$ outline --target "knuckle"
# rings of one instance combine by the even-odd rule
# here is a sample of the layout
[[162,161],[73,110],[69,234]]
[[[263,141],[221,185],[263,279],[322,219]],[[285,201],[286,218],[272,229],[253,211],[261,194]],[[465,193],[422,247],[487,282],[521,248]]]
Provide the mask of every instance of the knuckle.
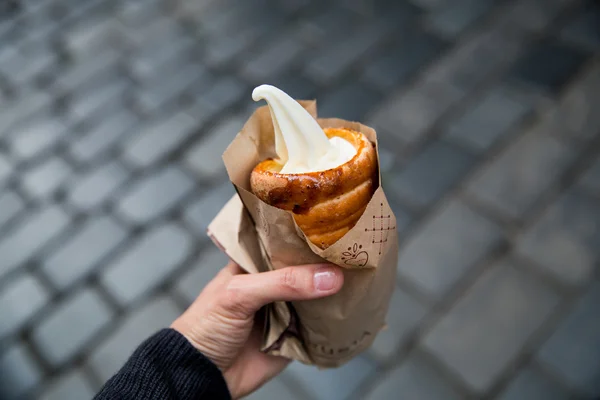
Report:
[[285,289],[290,289],[295,291],[299,289],[299,282],[298,275],[296,270],[292,268],[285,268],[283,272],[280,277],[280,285]]

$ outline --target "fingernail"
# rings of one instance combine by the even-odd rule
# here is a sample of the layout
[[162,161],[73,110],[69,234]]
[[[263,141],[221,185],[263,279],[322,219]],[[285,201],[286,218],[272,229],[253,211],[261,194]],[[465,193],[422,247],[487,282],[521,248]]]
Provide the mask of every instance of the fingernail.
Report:
[[315,272],[314,277],[314,286],[317,291],[330,291],[335,287],[337,278],[335,273],[329,268],[321,268]]

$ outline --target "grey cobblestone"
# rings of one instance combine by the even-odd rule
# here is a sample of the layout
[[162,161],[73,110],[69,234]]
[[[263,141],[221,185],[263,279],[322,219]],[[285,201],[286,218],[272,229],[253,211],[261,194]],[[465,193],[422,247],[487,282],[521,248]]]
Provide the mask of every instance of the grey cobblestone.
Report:
[[429,63],[444,49],[445,45],[443,41],[431,34],[424,32],[415,30],[403,34],[399,42],[385,48],[380,55],[367,64],[365,68],[364,76],[367,81],[376,85],[383,90],[388,90],[396,85],[408,83],[409,78]]
[[600,232],[597,227],[600,223],[600,202],[595,198],[579,190],[574,189],[563,195],[556,203],[551,206],[537,222],[521,235],[517,243],[517,252],[533,260],[544,270],[568,284],[582,284],[588,281],[594,271],[596,261],[600,258]]
[[[399,275],[413,281],[430,295],[441,296],[472,267],[479,261],[496,245],[500,242],[502,235],[500,228],[488,220],[477,214],[460,202],[453,201],[435,214],[421,229],[408,239],[399,256],[398,267]],[[468,248],[463,245],[469,243]]]
[[184,158],[186,166],[203,178],[214,178],[224,173],[225,169],[222,160],[222,155],[228,145],[243,127],[244,121],[238,116],[226,117],[188,150]]
[[517,80],[525,82],[536,86],[543,90],[554,92],[560,91],[569,80],[581,67],[588,55],[576,49],[548,39],[546,39],[531,46],[516,63],[510,73],[511,77]]
[[286,375],[288,375],[302,384],[314,399],[321,400],[340,400],[348,398],[360,385],[364,380],[375,372],[375,364],[363,356],[358,356],[346,364],[339,368],[335,369],[319,370],[313,366],[308,366],[297,362],[292,364],[287,368]]
[[135,136],[125,144],[123,157],[137,167],[147,167],[165,157],[168,153],[172,151],[194,132],[195,124],[195,120],[190,116],[184,113],[180,112],[163,121],[156,121],[155,125]]
[[319,101],[318,106],[319,117],[335,117],[355,121],[362,120],[368,111],[374,108],[381,101],[381,95],[369,87],[358,82],[350,82],[330,92]]
[[166,297],[158,297],[139,309],[134,311],[113,331],[109,337],[96,348],[87,363],[104,382],[118,371],[140,343],[160,329],[166,328],[182,313],[172,300]]
[[379,333],[369,351],[376,359],[383,362],[394,356],[400,346],[406,339],[407,334],[416,327],[427,312],[427,308],[401,289],[397,287],[392,297],[388,312],[386,319],[387,328]]
[[65,362],[78,353],[85,344],[104,326],[109,322],[113,313],[95,291],[91,289],[86,289],[67,298],[35,328],[32,334],[33,341],[39,350],[50,364],[56,366]]
[[11,348],[0,356],[0,395],[4,398],[11,399],[15,399],[25,395],[42,380],[42,372],[29,353],[22,345],[16,345]]
[[91,398],[96,394],[92,387],[83,374],[80,371],[76,370],[51,383],[44,391],[44,393],[40,396],[40,400],[73,400]]
[[44,198],[53,194],[72,172],[71,168],[63,159],[54,157],[47,160],[46,162],[35,167],[26,173],[23,177],[22,186],[31,197],[40,198]]
[[413,159],[391,179],[392,191],[400,197],[420,206],[430,205],[458,181],[468,171],[474,160],[472,155],[449,143],[442,141],[437,141],[427,147]]
[[250,91],[246,91],[246,89],[239,80],[228,77],[230,78],[222,78],[215,81],[214,84],[205,90],[199,90],[198,96],[196,99],[198,105],[203,107],[207,110],[207,114],[212,115],[222,110],[230,108],[244,94],[250,95]]
[[5,238],[0,243],[0,277],[12,270],[35,255],[48,241],[60,233],[69,223],[69,218],[62,210],[55,206],[49,208],[32,211],[20,225],[11,230]]
[[366,398],[369,400],[385,400],[400,397],[408,399],[451,400],[457,400],[461,398],[452,387],[439,376],[427,363],[422,356],[413,353],[411,356],[386,375],[382,380]]
[[118,211],[128,219],[139,224],[148,222],[162,215],[171,209],[188,194],[194,189],[194,182],[189,178],[180,170],[173,166],[168,166],[155,174],[147,176],[140,181],[132,185],[130,191],[121,198],[118,207]]
[[44,260],[42,269],[54,286],[62,290],[80,278],[90,273],[100,260],[112,252],[126,238],[127,234],[125,230],[114,222],[110,217],[103,216],[89,220],[57,251]]
[[11,175],[13,169],[11,164],[9,160],[1,154],[0,155],[0,184],[3,184]]
[[477,152],[484,152],[503,136],[525,116],[530,109],[529,105],[524,103],[504,87],[498,87],[489,92],[482,98],[464,115],[450,123],[446,136],[465,144]]
[[78,90],[89,85],[91,81],[103,80],[107,75],[114,74],[115,68],[119,59],[120,55],[118,51],[112,48],[108,48],[105,50],[99,51],[95,57],[85,58],[81,62],[73,63],[63,72],[58,75],[52,85],[53,90],[59,93],[63,93]]
[[600,154],[594,162],[590,167],[583,175],[580,180],[580,184],[587,189],[600,195]]
[[175,290],[184,297],[188,304],[191,304],[197,297],[203,289],[229,261],[228,257],[215,246],[212,246],[205,251],[191,269],[178,279],[174,286]]
[[0,230],[3,226],[3,225],[9,221],[24,209],[24,204],[22,199],[15,193],[11,191],[4,190],[2,195],[0,195]]
[[11,282],[9,286],[0,291],[0,309],[2,309],[2,319],[0,322],[0,338],[12,333],[17,332],[20,327],[24,323],[46,304],[49,299],[49,295],[39,281],[29,274],[23,274]]
[[572,150],[558,141],[545,135],[544,131],[534,128],[526,133],[515,141],[499,155],[486,165],[468,185],[467,192],[495,209],[507,217],[515,219],[520,218],[532,208],[540,197],[559,177],[575,158]]
[[17,101],[12,103],[2,110],[0,112],[0,136],[10,128],[39,111],[48,107],[52,100],[48,94],[43,92],[30,92],[21,96]]
[[130,304],[161,283],[188,255],[192,248],[191,238],[179,227],[169,223],[147,233],[141,237],[117,260],[105,269],[101,275],[101,282],[122,305]]
[[123,96],[127,89],[129,83],[125,80],[112,80],[109,84],[98,87],[88,89],[75,96],[70,105],[68,115],[72,123],[79,123],[87,119],[108,107],[116,111],[121,108]]
[[440,321],[424,339],[424,345],[457,374],[476,392],[483,393],[511,363],[528,340],[550,314],[558,303],[559,297],[532,277],[518,270],[511,263],[499,262],[482,276],[469,290],[466,294]]
[[11,152],[21,160],[31,158],[37,155],[41,152],[53,146],[63,138],[67,132],[67,128],[59,121],[55,119],[41,119],[21,127],[12,134],[10,142]]
[[494,4],[494,0],[486,0],[482,1],[476,0],[461,0],[459,1],[447,2],[439,7],[434,8],[431,13],[426,19],[426,23],[437,33],[443,36],[452,38],[457,36],[472,24],[486,14]]
[[70,142],[70,155],[80,162],[87,162],[92,160],[108,150],[130,134],[131,130],[138,121],[136,117],[129,111],[125,110],[111,115],[101,121],[88,132],[82,136]]
[[270,381],[258,390],[255,392],[244,398],[244,400],[276,400],[280,399],[299,400],[305,399],[306,398],[297,393],[280,377],[277,377]]
[[206,231],[210,223],[220,210],[223,205],[236,193],[231,183],[227,182],[217,187],[204,191],[185,211],[184,215],[186,220],[200,237],[207,238]]
[[115,160],[111,160],[84,174],[80,174],[71,182],[68,197],[70,203],[75,205],[78,209],[88,211],[100,205],[105,201],[110,198],[111,194],[128,179],[129,175],[128,171]]
[[69,54],[75,58],[89,56],[104,47],[118,40],[117,29],[117,24],[115,20],[101,16],[96,18],[82,20],[77,24],[62,33],[62,41]]
[[592,51],[598,51],[600,48],[600,34],[598,31],[598,21],[600,18],[600,8],[597,3],[592,2],[584,2],[576,14],[575,14],[561,31],[561,37],[566,40],[575,43]]
[[600,382],[597,377],[600,369],[600,317],[597,310],[597,306],[600,301],[600,284],[596,283],[589,290],[580,300],[573,311],[561,324],[548,341],[544,344],[539,353],[539,358],[546,364],[563,377],[572,385],[591,398],[600,396]]
[[560,386],[549,377],[532,368],[527,368],[519,373],[516,377],[502,393],[497,400],[519,400],[523,399],[534,400],[565,400],[574,398],[564,389]]

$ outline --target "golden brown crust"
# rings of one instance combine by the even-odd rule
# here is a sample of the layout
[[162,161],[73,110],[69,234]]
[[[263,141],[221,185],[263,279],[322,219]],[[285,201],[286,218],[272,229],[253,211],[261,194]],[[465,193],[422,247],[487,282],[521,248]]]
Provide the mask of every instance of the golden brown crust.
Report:
[[354,226],[364,211],[377,186],[377,161],[374,146],[363,134],[348,129],[336,128],[325,128],[325,132],[328,137],[338,136],[350,142],[358,152],[350,161],[335,168],[324,171],[296,174],[280,174],[282,165],[275,160],[269,159],[258,164],[251,173],[250,181],[252,192],[260,199],[273,206],[292,212],[298,225],[312,242],[323,249],[328,247],[338,240]]

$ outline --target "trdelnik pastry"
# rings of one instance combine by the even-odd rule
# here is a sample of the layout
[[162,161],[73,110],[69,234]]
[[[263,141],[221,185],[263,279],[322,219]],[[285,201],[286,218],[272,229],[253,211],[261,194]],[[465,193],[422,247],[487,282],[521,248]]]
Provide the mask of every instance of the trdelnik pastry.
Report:
[[373,145],[362,133],[342,128],[321,128],[317,122],[301,105],[278,88],[268,85],[261,85],[252,92],[254,101],[266,100],[271,114],[275,136],[275,148],[278,158],[264,160],[253,169],[250,180],[252,192],[263,201],[273,206],[292,212],[297,223],[307,237],[316,245],[324,250],[346,234],[360,218],[373,194],[376,185],[377,157]]
[[295,265],[329,262],[341,266],[344,276],[344,287],[334,296],[309,301],[277,302],[266,307],[261,350],[268,354],[281,356],[321,367],[337,367],[352,359],[371,345],[379,331],[383,328],[390,299],[395,287],[398,255],[398,235],[395,218],[382,187],[378,170],[377,137],[375,130],[360,123],[334,118],[317,118],[317,101],[295,100],[274,86],[262,85],[253,90],[254,101],[266,100],[267,105],[259,107],[245,123],[223,154],[223,160],[230,180],[237,192],[209,225],[208,233],[212,240],[234,261],[249,273],[259,273]]

